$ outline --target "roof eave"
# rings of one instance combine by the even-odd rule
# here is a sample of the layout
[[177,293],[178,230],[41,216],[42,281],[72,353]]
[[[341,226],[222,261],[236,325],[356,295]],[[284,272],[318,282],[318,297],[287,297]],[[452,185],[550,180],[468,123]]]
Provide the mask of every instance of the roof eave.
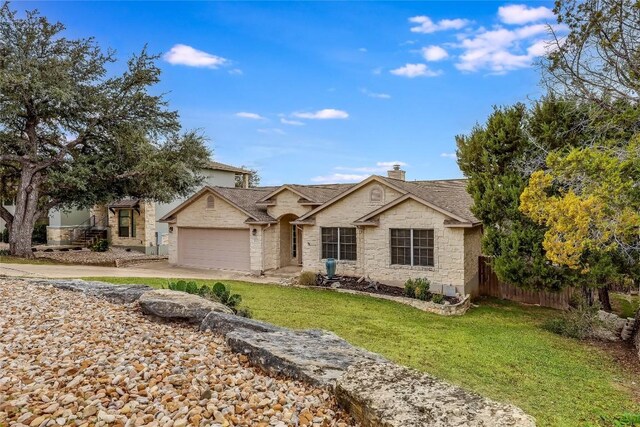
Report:
[[481,225],[481,222],[459,222],[457,223],[445,223],[444,226],[446,228],[473,228]]

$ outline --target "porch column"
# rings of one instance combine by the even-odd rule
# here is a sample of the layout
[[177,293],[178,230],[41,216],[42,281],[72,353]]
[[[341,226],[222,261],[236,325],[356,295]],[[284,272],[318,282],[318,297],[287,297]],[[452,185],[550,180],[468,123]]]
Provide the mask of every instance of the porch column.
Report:
[[249,230],[250,236],[250,265],[251,273],[258,276],[263,274],[264,270],[264,259],[263,255],[264,251],[264,241],[263,226],[251,225]]

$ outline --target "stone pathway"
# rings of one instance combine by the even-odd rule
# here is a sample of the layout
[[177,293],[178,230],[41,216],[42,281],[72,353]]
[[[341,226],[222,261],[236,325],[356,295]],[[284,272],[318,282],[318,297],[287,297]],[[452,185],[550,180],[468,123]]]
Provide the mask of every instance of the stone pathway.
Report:
[[333,399],[326,390],[295,381],[266,376],[248,365],[246,357],[233,354],[221,338],[197,331],[197,327],[177,324],[166,325],[149,321],[141,314],[137,304],[118,305],[90,296],[27,283],[16,279],[0,279],[0,425],[19,426],[91,425],[183,427],[187,425],[202,426],[350,426],[356,424],[336,406]]

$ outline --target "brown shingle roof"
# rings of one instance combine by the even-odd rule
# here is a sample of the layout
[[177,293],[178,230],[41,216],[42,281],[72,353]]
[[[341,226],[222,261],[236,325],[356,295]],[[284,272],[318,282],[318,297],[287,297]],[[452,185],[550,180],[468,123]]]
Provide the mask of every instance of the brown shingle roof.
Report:
[[478,223],[481,221],[475,217],[471,211],[473,204],[473,199],[466,190],[467,180],[463,179],[438,180],[420,181],[405,181],[384,177],[380,177],[385,181],[402,189],[444,210],[462,218],[471,223]]
[[295,184],[289,186],[305,196],[305,198],[312,202],[320,204],[324,203],[329,200],[357,184],[338,184],[316,185],[299,185]]
[[241,208],[254,217],[254,219],[260,222],[274,222],[277,221],[266,213],[266,208],[259,207],[256,203],[257,201],[273,191],[279,187],[262,187],[250,188],[216,187],[211,186],[210,188],[224,197],[234,204]]

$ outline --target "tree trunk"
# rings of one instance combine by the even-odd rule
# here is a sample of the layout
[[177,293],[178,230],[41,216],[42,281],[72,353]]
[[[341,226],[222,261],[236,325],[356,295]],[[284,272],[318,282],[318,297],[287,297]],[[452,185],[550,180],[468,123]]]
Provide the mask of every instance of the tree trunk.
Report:
[[14,256],[29,258],[34,257],[31,245],[31,241],[34,227],[39,215],[38,208],[39,185],[42,181],[42,177],[40,173],[35,171],[35,167],[25,166],[22,170],[18,194],[17,195],[15,209],[11,226],[9,240],[9,246],[10,254]]
[[611,313],[612,309],[609,296],[609,286],[607,285],[598,289],[598,298],[601,304],[603,310],[604,310]]

